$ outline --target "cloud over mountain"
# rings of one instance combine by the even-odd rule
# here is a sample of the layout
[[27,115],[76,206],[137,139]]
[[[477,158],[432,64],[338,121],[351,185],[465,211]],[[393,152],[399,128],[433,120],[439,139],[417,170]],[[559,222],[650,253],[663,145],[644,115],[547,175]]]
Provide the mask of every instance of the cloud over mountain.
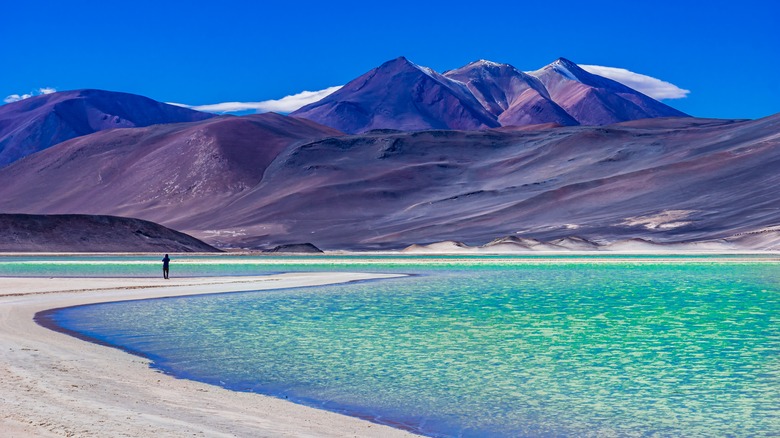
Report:
[[[277,99],[253,102],[247,101],[224,102],[211,104],[196,105],[168,102],[170,104],[206,112],[220,114],[243,113],[262,113],[266,112],[291,113],[305,106],[318,101],[341,89],[344,85],[339,85],[316,91],[304,91]],[[621,83],[655,99],[674,99],[685,98],[690,92],[671,83],[646,75],[621,68],[593,65],[580,65],[580,67],[588,72],[614,80]]]
[[13,94],[9,95],[3,99],[3,103],[11,103],[30,98],[30,97],[55,93],[57,90],[51,87],[42,87],[28,93],[20,94]]
[[593,65],[578,65],[583,69],[590,73],[609,78],[641,92],[646,95],[655,99],[674,99],[685,98],[691,90],[683,89],[671,83],[649,76],[633,72],[627,69],[612,67]]
[[343,86],[333,86],[322,90],[314,91],[304,91],[278,99],[255,102],[226,102],[213,104],[197,105],[190,105],[178,103],[170,103],[170,104],[206,112],[222,114],[252,111],[259,113],[272,112],[285,113],[289,113],[311,103],[318,101],[327,96],[340,89]]

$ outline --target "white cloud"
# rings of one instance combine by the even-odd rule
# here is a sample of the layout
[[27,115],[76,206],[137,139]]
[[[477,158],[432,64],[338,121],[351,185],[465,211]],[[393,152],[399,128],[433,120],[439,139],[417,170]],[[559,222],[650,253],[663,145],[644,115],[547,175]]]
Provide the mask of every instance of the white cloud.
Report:
[[255,102],[226,102],[213,104],[199,105],[191,105],[169,102],[170,104],[184,107],[200,111],[223,114],[228,113],[254,111],[258,113],[269,112],[290,113],[306,105],[320,100],[341,88],[343,86],[335,86],[317,91],[305,91],[292,95],[286,96],[280,99]]
[[43,87],[29,93],[23,94],[12,94],[7,96],[3,101],[6,103],[10,103],[15,102],[39,95],[50,94],[56,92],[56,89],[49,87]]
[[31,94],[25,94],[21,95],[17,94],[12,94],[8,96],[4,99],[5,104],[6,103],[10,103],[15,102],[26,99],[32,96]]
[[658,100],[665,99],[673,99],[686,98],[690,91],[679,87],[671,83],[649,76],[637,73],[621,68],[592,65],[578,65],[583,69],[594,74],[612,79],[651,97]]

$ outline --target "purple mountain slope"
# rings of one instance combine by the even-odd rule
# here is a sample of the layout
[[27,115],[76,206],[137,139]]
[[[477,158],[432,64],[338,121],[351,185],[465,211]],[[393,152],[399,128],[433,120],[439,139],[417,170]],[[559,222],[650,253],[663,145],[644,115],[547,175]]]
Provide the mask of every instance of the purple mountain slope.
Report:
[[[105,131],[68,141],[0,170],[0,211],[27,213],[80,213],[125,215],[150,220],[187,232],[214,245],[271,248],[278,245],[309,242],[323,249],[366,249],[403,248],[410,244],[450,240],[481,245],[499,236],[516,236],[550,240],[576,236],[599,242],[638,238],[659,242],[717,239],[742,233],[751,236],[780,227],[780,174],[780,114],[751,122],[686,118],[647,119],[602,127],[583,126],[470,132],[439,130],[344,136],[313,123],[275,115],[216,119],[192,124]],[[283,124],[286,128],[274,130],[278,143],[267,151],[258,140]]]
[[[775,169],[780,165],[780,115],[757,121],[737,122],[690,119],[681,127],[680,119],[652,120],[656,127],[646,128],[636,121],[631,126],[561,128],[512,132],[457,132],[437,131],[344,137],[315,142],[286,150],[271,165],[261,183],[230,206],[234,227],[248,232],[243,244],[291,243],[304,237],[323,248],[399,248],[402,244],[449,240],[480,244],[502,235],[522,235],[550,240],[576,235],[604,241],[640,237],[660,242],[719,238],[742,232],[751,232],[780,224],[780,195],[775,188],[780,181]],[[201,218],[210,228],[229,225],[216,215]],[[263,235],[257,224],[268,230],[284,230]]]
[[586,125],[604,125],[631,120],[659,117],[687,117],[687,115],[624,85],[610,79],[589,73],[567,59],[560,58],[554,62],[530,74],[538,78],[544,86],[552,99],[581,124]]
[[[306,120],[268,113],[243,117],[225,116],[197,122],[102,131],[67,141],[12,164],[0,171],[9,180],[16,178],[17,182],[6,186],[3,191],[9,201],[0,207],[3,212],[18,212],[45,211],[52,214],[78,213],[95,214],[111,210],[115,215],[135,217],[133,212],[143,212],[142,218],[161,217],[169,221],[189,217],[205,209],[220,208],[259,183],[267,167],[281,151],[294,143],[344,134]],[[33,175],[43,168],[47,177],[39,179]]]
[[480,60],[457,69],[445,72],[444,76],[464,83],[483,106],[496,117],[502,126],[516,126],[550,123],[561,125],[575,125],[580,124],[551,99],[546,89],[537,78],[524,73],[507,64],[500,64],[489,61]]
[[157,124],[198,121],[214,117],[213,115],[155,101],[146,97],[125,93],[96,90],[76,90],[43,95],[0,106],[0,167],[7,165],[23,157],[70,139],[108,129],[147,126]]
[[303,118],[350,133],[358,133],[376,129],[422,130],[429,129],[445,129],[474,130],[500,126],[495,117],[486,110],[462,83],[454,81],[427,68],[419,66],[401,57],[387,62],[350,82],[339,90],[317,102],[307,105],[291,114]]

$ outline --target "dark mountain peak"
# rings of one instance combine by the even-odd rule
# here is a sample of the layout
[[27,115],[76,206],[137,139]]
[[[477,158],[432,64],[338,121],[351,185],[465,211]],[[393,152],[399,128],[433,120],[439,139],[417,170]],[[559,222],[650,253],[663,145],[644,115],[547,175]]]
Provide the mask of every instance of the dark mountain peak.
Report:
[[371,72],[398,72],[402,71],[411,72],[418,72],[434,77],[440,74],[428,67],[423,66],[416,63],[403,56],[384,62],[379,66],[371,70]]
[[372,76],[378,76],[379,78],[392,77],[396,75],[403,74],[424,75],[433,79],[439,74],[427,67],[421,66],[411,61],[405,57],[402,56],[397,58],[390,60],[371,70],[368,74]]
[[57,93],[53,93],[53,95],[59,94],[68,95],[72,97],[121,97],[121,96],[134,98],[135,97],[149,100],[153,100],[144,96],[131,94],[126,92],[104,90],[88,88],[86,89],[79,89],[66,91],[62,91]]
[[393,59],[385,62],[384,64],[395,63],[400,63],[413,64],[404,56],[400,56],[398,57]]
[[449,83],[449,79],[428,67],[417,64],[402,56],[386,62],[373,70],[372,71],[381,78],[385,75],[391,76],[402,74],[407,74],[420,75],[420,78],[433,80],[438,82]]
[[399,57],[389,60],[383,63],[379,66],[374,69],[376,70],[388,69],[408,67],[409,68],[416,68],[416,65],[403,56],[399,56]]

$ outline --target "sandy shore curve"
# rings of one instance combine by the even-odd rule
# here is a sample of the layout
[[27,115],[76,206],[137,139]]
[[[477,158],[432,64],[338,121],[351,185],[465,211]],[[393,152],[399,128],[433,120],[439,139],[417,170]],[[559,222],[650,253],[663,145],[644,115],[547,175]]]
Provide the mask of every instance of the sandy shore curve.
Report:
[[408,432],[356,418],[291,403],[280,399],[256,394],[236,392],[198,382],[171,377],[150,368],[148,360],[116,349],[90,343],[41,327],[33,321],[34,314],[48,309],[101,302],[322,285],[374,279],[397,277],[391,274],[338,273],[292,273],[253,277],[206,277],[165,280],[144,278],[0,278],[0,405],[0,429],[5,437],[136,437],[147,436],[170,437],[188,436],[219,437],[337,437],[356,436],[392,437],[413,436]]

